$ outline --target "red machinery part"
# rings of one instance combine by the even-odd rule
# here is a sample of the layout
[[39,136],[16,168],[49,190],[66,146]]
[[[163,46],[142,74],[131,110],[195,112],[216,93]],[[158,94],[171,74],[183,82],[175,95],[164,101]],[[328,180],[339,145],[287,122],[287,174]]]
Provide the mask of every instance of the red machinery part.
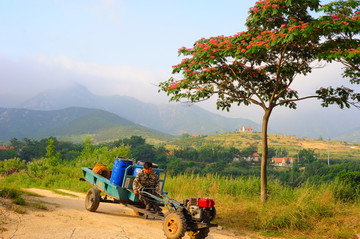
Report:
[[199,198],[198,201],[198,205],[199,207],[208,208],[213,208],[215,205],[215,203],[213,199],[203,198]]

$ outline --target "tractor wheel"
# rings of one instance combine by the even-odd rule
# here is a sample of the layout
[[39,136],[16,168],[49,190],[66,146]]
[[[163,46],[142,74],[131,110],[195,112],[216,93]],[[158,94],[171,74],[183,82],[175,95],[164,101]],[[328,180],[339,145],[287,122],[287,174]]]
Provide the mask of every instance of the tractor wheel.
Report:
[[169,239],[180,239],[185,235],[186,229],[186,223],[185,219],[183,215],[177,212],[175,212],[168,214],[165,218],[163,224],[163,228],[165,236]]
[[200,229],[196,231],[189,231],[188,234],[190,238],[191,239],[204,239],[208,236],[209,230],[209,228],[203,228],[201,229]]
[[85,207],[88,211],[95,212],[97,209],[99,205],[100,201],[100,190],[99,190],[95,188],[90,188],[92,189],[89,189],[86,195],[85,202]]

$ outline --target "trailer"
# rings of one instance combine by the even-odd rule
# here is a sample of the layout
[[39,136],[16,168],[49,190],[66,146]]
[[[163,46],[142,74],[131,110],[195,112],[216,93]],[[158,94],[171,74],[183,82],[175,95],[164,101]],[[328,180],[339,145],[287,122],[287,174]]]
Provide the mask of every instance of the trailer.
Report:
[[[137,214],[142,215],[147,219],[151,218],[163,221],[163,228],[166,238],[171,239],[181,239],[187,232],[191,239],[205,239],[209,232],[209,228],[218,225],[210,223],[215,217],[216,213],[214,200],[206,198],[198,198],[192,197],[180,202],[170,198],[164,190],[163,190],[166,178],[166,173],[164,169],[152,168],[159,174],[159,186],[160,190],[159,194],[154,195],[145,191],[140,192],[142,195],[152,199],[165,209],[166,214],[152,212],[145,209],[145,204],[139,199],[139,195],[135,195],[132,187],[135,177],[134,170],[139,170],[143,167],[137,164],[127,166],[123,173],[123,177],[119,184],[117,184],[99,174],[97,174],[91,169],[86,167],[82,167],[84,178],[79,179],[94,186],[88,190],[85,200],[85,207],[88,211],[95,212],[98,208],[100,202],[105,203],[119,203],[134,210]],[[105,195],[101,197],[101,191]]]

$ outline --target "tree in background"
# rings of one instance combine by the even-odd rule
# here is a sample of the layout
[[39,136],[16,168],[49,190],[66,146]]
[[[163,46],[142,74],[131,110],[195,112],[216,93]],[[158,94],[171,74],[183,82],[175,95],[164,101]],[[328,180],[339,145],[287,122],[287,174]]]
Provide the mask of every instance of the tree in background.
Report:
[[140,136],[131,136],[130,138],[120,139],[110,144],[111,147],[119,147],[123,145],[130,146],[131,148],[131,153],[132,157],[136,160],[145,162],[146,161],[154,161],[155,157],[155,149],[153,145],[147,144],[145,138],[144,138]]
[[9,147],[5,149],[0,149],[0,161],[14,158],[17,156],[17,152],[15,148],[13,147]]
[[164,91],[171,96],[170,101],[176,101],[180,102],[184,99],[188,102],[197,102],[209,99],[213,96],[217,97],[217,109],[229,110],[233,104],[240,105],[256,105],[262,108],[264,112],[262,123],[262,151],[261,174],[261,200],[266,202],[267,194],[267,170],[268,144],[267,133],[269,119],[274,108],[278,106],[283,106],[296,109],[296,102],[305,99],[321,97],[326,107],[328,103],[336,103],[342,107],[347,106],[350,95],[331,95],[333,100],[327,102],[329,95],[316,93],[300,97],[298,92],[290,88],[298,75],[305,75],[311,72],[313,68],[312,63],[316,60],[320,41],[319,34],[314,34],[317,30],[314,26],[315,19],[309,14],[310,10],[317,10],[320,6],[319,0],[260,0],[249,11],[249,16],[246,21],[247,31],[227,37],[223,36],[212,37],[208,39],[203,38],[197,41],[192,48],[181,47],[178,54],[186,56],[180,64],[173,66],[173,74],[177,75],[159,84],[160,91]]
[[299,164],[300,162],[302,165],[309,164],[315,161],[316,159],[315,154],[315,150],[313,149],[301,149],[298,153]]

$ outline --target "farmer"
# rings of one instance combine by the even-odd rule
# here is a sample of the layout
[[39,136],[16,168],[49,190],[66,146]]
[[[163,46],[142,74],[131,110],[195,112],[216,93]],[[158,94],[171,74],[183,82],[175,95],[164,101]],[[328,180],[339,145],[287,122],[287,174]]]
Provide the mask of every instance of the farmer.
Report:
[[151,170],[153,166],[151,162],[145,162],[144,164],[144,168],[140,171],[138,173],[133,183],[133,191],[135,195],[139,194],[139,196],[140,200],[144,202],[146,206],[146,210],[150,211],[153,207],[155,213],[160,213],[160,209],[157,201],[154,199],[145,194],[142,194],[141,191],[144,191],[152,194],[155,195],[159,194],[160,190],[159,189],[159,178],[158,174],[154,171]]

